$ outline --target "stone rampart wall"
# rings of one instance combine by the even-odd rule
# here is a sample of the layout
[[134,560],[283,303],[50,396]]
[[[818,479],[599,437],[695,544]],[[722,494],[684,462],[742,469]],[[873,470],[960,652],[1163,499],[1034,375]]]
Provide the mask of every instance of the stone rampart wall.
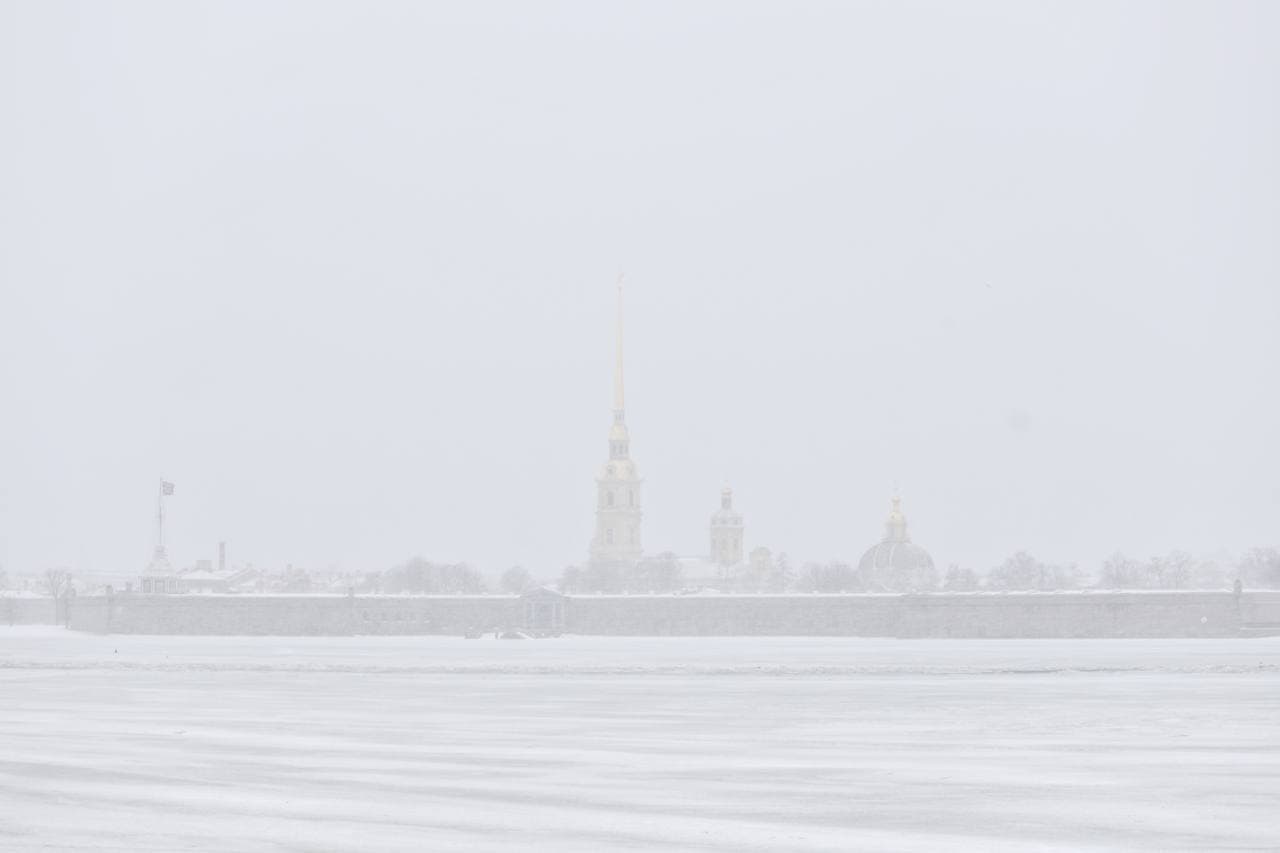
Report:
[[70,626],[75,629],[104,633],[259,635],[460,634],[471,631],[518,625],[519,600],[510,596],[481,596],[417,597],[318,595],[159,595],[119,594],[109,597],[77,598],[72,607]]
[[0,595],[0,625],[64,624],[65,620],[65,602],[60,600],[56,602],[52,597],[31,597],[8,595]]
[[[739,595],[567,596],[564,605],[565,633],[594,635],[691,636],[769,635],[947,637],[1235,637],[1245,623],[1280,622],[1280,593],[1247,591],[1239,600],[1229,591],[1160,592],[981,593],[882,595]],[[509,596],[177,595],[118,594],[110,597],[81,596],[71,602],[70,627],[102,633],[331,635],[366,634],[447,634],[520,627],[524,618],[520,599]]]
[[566,624],[572,633],[631,635],[806,635],[930,637],[1180,637],[1237,635],[1241,619],[1235,598],[1230,592],[1076,592],[1068,593],[1001,593],[892,595],[666,596],[571,596],[566,605]]

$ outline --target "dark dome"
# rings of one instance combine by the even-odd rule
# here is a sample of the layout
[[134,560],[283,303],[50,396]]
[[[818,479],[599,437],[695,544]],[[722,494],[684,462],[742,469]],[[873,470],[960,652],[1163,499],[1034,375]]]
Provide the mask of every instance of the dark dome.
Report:
[[878,573],[887,570],[906,573],[913,573],[923,569],[932,569],[934,565],[931,555],[922,547],[908,541],[904,542],[882,541],[866,551],[859,562],[859,571],[864,573],[871,572]]

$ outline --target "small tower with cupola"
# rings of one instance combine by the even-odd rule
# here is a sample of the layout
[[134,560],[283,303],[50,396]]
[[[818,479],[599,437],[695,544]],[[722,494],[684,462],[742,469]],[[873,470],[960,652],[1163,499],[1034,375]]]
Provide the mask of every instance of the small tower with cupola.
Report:
[[721,493],[721,507],[711,518],[710,528],[711,560],[723,568],[742,563],[744,551],[744,530],[742,514],[733,509],[733,497],[731,488],[725,487]]

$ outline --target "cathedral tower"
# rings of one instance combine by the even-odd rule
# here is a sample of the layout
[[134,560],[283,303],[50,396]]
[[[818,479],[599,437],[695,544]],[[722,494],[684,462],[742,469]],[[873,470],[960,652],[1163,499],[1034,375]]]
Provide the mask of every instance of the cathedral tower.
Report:
[[635,563],[642,554],[641,538],[641,479],[634,463],[630,457],[629,434],[625,421],[623,366],[623,320],[622,281],[620,276],[617,291],[617,315],[613,421],[609,434],[609,457],[597,479],[597,501],[595,533],[589,550],[592,563]]
[[740,564],[743,560],[743,537],[744,531],[742,514],[732,508],[732,490],[726,486],[721,492],[721,508],[712,516],[710,526],[711,556],[712,561],[724,567]]

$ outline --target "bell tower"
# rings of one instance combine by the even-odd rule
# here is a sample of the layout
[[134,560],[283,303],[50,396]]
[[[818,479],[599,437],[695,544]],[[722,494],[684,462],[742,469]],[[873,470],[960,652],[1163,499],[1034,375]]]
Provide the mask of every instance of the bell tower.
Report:
[[726,486],[721,493],[721,508],[711,517],[710,528],[711,560],[721,566],[726,567],[740,564],[743,560],[743,544],[744,530],[742,514],[733,509],[732,500],[732,490]]
[[616,350],[615,356],[613,421],[609,433],[609,455],[597,478],[597,500],[595,533],[590,546],[591,563],[636,563],[642,554],[641,533],[641,489],[642,481],[630,456],[630,439],[625,420],[625,403],[623,369],[623,304],[622,279],[620,275],[617,286]]

